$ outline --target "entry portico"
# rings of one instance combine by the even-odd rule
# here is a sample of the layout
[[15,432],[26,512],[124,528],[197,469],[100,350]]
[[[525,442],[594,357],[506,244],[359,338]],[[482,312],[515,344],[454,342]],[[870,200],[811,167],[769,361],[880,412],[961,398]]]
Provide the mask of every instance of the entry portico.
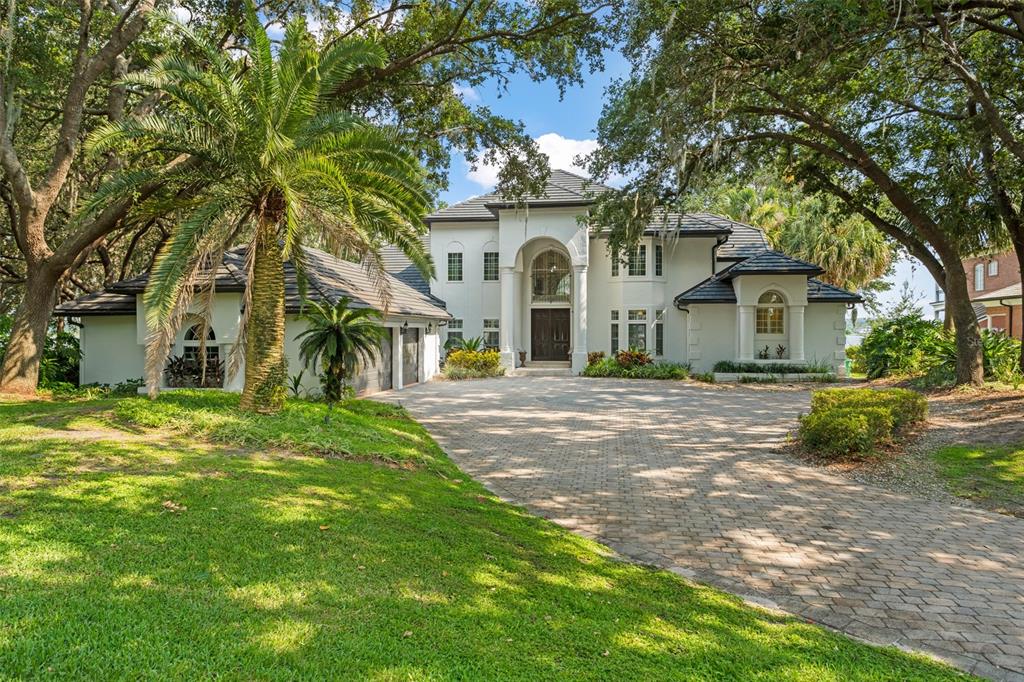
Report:
[[499,263],[501,269],[500,286],[501,308],[500,345],[503,366],[514,368],[517,364],[517,349],[525,350],[527,361],[568,361],[575,373],[586,365],[588,236],[586,228],[577,223],[578,209],[548,212],[544,221],[529,221],[526,210],[502,209],[497,212],[501,228]]

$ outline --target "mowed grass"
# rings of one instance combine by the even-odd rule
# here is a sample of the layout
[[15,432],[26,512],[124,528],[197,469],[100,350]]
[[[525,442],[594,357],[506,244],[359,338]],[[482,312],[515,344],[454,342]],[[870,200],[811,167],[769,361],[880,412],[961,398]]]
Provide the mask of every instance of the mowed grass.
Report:
[[423,430],[396,407],[361,401],[345,403],[324,424],[325,407],[295,400],[281,416],[259,420],[236,412],[237,397],[206,393],[166,395],[157,402],[0,403],[0,677],[9,678],[169,679],[218,677],[228,679],[516,680],[584,679],[937,680],[958,677],[952,670],[922,658],[858,643],[806,623],[747,607],[730,595],[608,557],[603,548],[498,500],[458,471]]
[[981,445],[965,446],[961,445],[944,447],[934,454],[951,493],[974,500],[991,509],[1024,517],[1024,444],[1013,446]]

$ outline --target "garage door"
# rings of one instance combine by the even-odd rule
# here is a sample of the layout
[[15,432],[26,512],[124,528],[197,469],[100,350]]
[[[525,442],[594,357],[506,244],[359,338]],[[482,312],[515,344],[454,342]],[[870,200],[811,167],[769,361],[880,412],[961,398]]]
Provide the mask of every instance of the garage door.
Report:
[[392,329],[388,328],[381,344],[381,352],[372,364],[362,367],[357,375],[351,383],[356,393],[361,395],[374,393],[392,388],[393,384],[392,373]]
[[419,372],[419,359],[420,329],[410,328],[404,332],[402,341],[403,357],[402,359],[403,371],[402,379],[404,387],[418,382]]

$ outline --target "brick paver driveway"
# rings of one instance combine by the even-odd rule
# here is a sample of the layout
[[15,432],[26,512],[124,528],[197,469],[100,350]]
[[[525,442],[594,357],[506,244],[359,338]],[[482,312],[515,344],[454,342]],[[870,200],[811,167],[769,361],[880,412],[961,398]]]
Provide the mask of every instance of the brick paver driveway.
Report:
[[661,382],[552,378],[429,383],[385,398],[400,401],[425,425],[460,466],[499,495],[581,533],[598,539],[626,556],[683,573],[739,594],[773,601],[782,608],[871,641],[931,652],[977,674],[1004,679],[1024,679],[1024,520],[906,497],[852,482],[798,464],[773,451],[808,403],[808,392],[725,389]]

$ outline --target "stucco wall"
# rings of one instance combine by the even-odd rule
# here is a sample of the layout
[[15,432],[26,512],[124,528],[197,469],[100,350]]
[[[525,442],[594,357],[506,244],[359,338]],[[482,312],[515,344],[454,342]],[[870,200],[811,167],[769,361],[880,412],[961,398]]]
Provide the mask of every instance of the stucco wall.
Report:
[[809,303],[805,315],[805,357],[808,362],[820,361],[831,364],[835,372],[839,373],[845,369],[845,353],[846,305],[841,303]]
[[687,317],[688,339],[688,359],[694,372],[710,372],[717,361],[724,360],[735,360],[737,351],[736,342],[736,306],[732,304],[698,304],[689,306],[689,314],[683,313]]
[[95,383],[110,384],[143,377],[145,361],[144,346],[136,341],[136,318],[132,315],[110,316],[83,316],[80,337],[82,356],[80,364],[80,383],[85,384]]
[[[456,318],[463,321],[463,336],[467,338],[483,335],[483,318],[500,318],[500,281],[483,281],[483,252],[488,251],[499,251],[497,222],[457,223],[437,223],[431,226],[431,254],[435,264],[437,278],[431,281],[431,293],[446,302],[448,311]],[[449,282],[447,278],[447,253],[460,248],[463,254],[463,282]],[[442,345],[446,333],[442,330]]]

